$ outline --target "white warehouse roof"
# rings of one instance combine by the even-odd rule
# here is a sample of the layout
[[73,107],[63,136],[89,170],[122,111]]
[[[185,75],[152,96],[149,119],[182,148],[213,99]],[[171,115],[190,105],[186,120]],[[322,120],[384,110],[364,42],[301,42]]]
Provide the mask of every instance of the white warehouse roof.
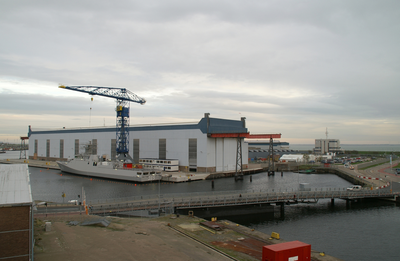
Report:
[[31,191],[30,178],[27,164],[0,164],[0,205],[10,205],[17,204],[32,203],[32,196]]

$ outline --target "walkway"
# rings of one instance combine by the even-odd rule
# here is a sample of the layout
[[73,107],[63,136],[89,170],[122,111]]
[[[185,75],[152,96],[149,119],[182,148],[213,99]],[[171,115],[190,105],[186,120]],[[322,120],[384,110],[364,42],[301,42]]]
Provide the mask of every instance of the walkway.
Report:
[[388,189],[382,189],[376,190],[364,189],[361,191],[333,190],[310,191],[301,191],[289,192],[285,191],[273,192],[234,191],[230,191],[214,195],[207,193],[180,194],[172,195],[168,194],[160,198],[156,195],[152,195],[153,198],[139,199],[127,199],[117,202],[88,202],[92,207],[92,212],[102,214],[111,212],[115,213],[127,211],[161,209],[172,211],[176,209],[201,208],[210,207],[222,207],[261,204],[287,204],[310,203],[315,203],[322,199],[338,199],[353,200],[367,198],[389,198],[394,200],[400,193],[398,192],[393,193]]

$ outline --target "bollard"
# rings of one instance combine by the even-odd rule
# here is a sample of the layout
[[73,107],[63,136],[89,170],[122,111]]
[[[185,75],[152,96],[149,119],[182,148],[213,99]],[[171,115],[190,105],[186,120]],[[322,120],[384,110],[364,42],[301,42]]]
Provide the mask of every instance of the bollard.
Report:
[[214,180],[213,179],[211,184],[213,189],[214,187]]
[[281,171],[281,176],[283,176],[283,171]]
[[46,232],[50,232],[51,230],[51,222],[46,222],[45,225],[45,230]]
[[275,232],[272,232],[271,234],[271,238],[278,239],[279,241],[280,237],[279,233]]
[[250,182],[252,182],[252,175],[250,175]]

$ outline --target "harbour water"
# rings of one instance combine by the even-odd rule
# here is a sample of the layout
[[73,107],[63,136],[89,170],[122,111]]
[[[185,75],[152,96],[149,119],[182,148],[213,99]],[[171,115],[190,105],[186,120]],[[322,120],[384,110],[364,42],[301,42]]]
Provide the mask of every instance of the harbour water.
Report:
[[[214,188],[212,188],[210,180],[182,183],[167,183],[163,182],[157,183],[136,184],[131,182],[127,182],[85,177],[64,173],[57,170],[34,168],[30,167],[32,192],[34,199],[43,201],[60,202],[77,199],[77,195],[81,194],[82,187],[84,187],[88,202],[96,203],[98,201],[103,202],[107,199],[109,201],[125,198],[149,195],[155,195],[159,193],[163,195],[170,194],[216,193],[223,191],[238,191],[238,195],[242,191],[246,190],[257,191],[285,191],[289,192],[298,190],[300,183],[306,183],[310,189],[326,189],[345,190],[351,183],[339,178],[335,175],[328,174],[324,175],[314,174],[302,174],[290,172],[284,172],[282,177],[279,173],[275,176],[269,176],[264,173],[253,175],[251,183],[248,176],[242,181],[236,182],[231,178],[218,179],[214,180]],[[62,198],[63,193],[67,196]]]
[[[398,261],[400,252],[397,247],[400,241],[400,213],[399,206],[392,202],[380,201],[370,201],[355,203],[346,207],[345,201],[336,200],[333,208],[328,200],[322,200],[315,204],[303,204],[286,206],[284,218],[273,218],[261,215],[254,217],[235,217],[229,218],[233,221],[268,234],[275,231],[285,240],[299,240],[312,245],[312,249],[328,254],[347,261],[360,260],[379,260]],[[212,193],[216,191],[249,190],[273,190],[290,191],[295,190],[299,187],[299,183],[308,183],[311,189],[322,188],[343,189],[351,184],[333,175],[303,174],[284,172],[282,177],[279,172],[276,176],[269,176],[264,173],[252,175],[252,183],[247,175],[243,181],[235,182],[233,178],[219,179],[214,181],[214,190],[211,186],[211,181],[199,181],[179,184],[157,183],[136,186],[132,183],[121,182],[106,180],[85,178],[73,175],[63,174],[59,171],[35,168],[30,168],[32,192],[35,200],[62,202],[71,199],[76,199],[84,186],[88,200],[107,199],[144,195],[203,192]],[[67,194],[65,198],[60,197],[63,193]],[[12,152],[18,157],[20,152]],[[4,154],[0,154],[1,158],[6,158]]]
[[311,244],[313,249],[347,261],[374,261],[378,260],[387,261],[392,261],[399,260],[400,252],[398,245],[400,237],[400,216],[399,205],[392,203],[377,200],[353,204],[347,208],[344,202],[336,200],[333,209],[330,205],[330,201],[322,201],[315,205],[294,205],[285,207],[285,217],[283,220],[279,219],[270,219],[259,217],[250,219],[236,217],[233,221],[268,234],[275,232],[279,233],[281,238],[289,241],[296,240]]

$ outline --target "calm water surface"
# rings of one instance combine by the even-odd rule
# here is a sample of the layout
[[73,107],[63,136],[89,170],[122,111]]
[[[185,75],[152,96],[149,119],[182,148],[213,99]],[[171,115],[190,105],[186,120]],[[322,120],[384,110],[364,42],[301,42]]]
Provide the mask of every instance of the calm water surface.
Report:
[[362,203],[352,204],[348,209],[343,201],[336,200],[333,209],[330,205],[330,201],[322,201],[315,205],[311,205],[307,206],[301,205],[285,207],[285,216],[283,220],[279,219],[273,220],[261,217],[253,218],[235,218],[233,221],[265,233],[278,232],[282,238],[289,241],[296,240],[311,244],[313,250],[324,252],[328,254],[347,261],[370,260],[394,261],[399,260],[400,252],[398,246],[400,238],[400,216],[399,207],[392,203],[387,203],[380,201],[371,201],[367,203]]
[[[264,191],[296,191],[299,187],[299,183],[304,183],[313,190],[322,188],[325,189],[345,190],[351,183],[330,174],[301,174],[290,172],[284,172],[282,177],[279,172],[274,176],[268,176],[264,173],[252,175],[252,183],[247,175],[243,181],[234,182],[234,178],[215,179],[213,189],[209,180],[185,183],[163,183],[137,184],[129,182],[118,181],[85,177],[70,174],[62,173],[58,170],[50,170],[30,167],[31,179],[32,193],[35,200],[59,202],[75,199],[81,192],[82,187],[84,187],[88,201],[108,199],[116,199],[124,197],[129,197],[158,194],[159,190],[161,194],[206,192],[211,193],[223,191],[237,191],[241,190]],[[60,196],[64,193],[67,195],[64,199]]]

